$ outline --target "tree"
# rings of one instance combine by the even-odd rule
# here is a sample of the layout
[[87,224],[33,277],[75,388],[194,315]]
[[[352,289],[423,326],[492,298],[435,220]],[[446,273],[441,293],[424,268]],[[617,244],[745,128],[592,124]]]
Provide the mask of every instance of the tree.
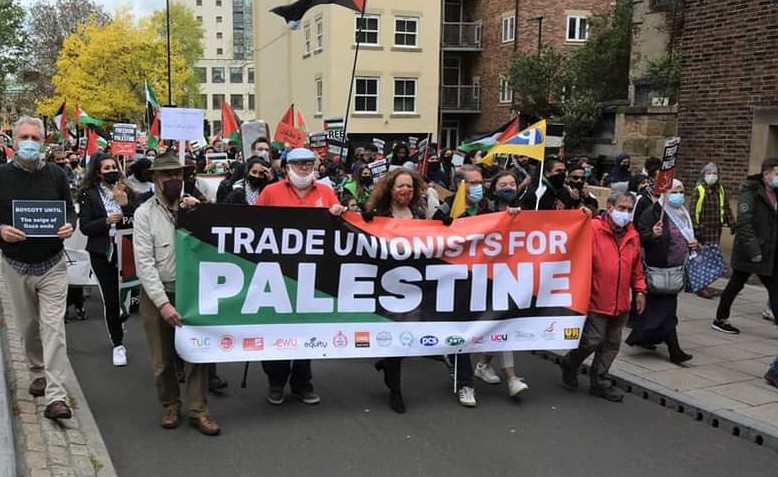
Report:
[[52,79],[57,70],[56,63],[63,44],[66,38],[77,31],[80,26],[88,22],[100,25],[105,25],[111,21],[111,17],[102,7],[97,5],[94,0],[57,0],[53,4],[48,0],[39,0],[30,7],[29,14],[29,24],[30,44],[32,53],[30,57],[32,69],[38,73],[35,82],[40,96],[44,97],[53,95],[54,89]]
[[677,101],[679,91],[681,82],[681,75],[683,67],[683,59],[679,50],[673,49],[658,57],[648,61],[647,68],[647,76],[651,84],[653,90],[659,92],[664,96],[670,98],[671,103]]
[[[57,63],[57,71],[53,79],[56,94],[38,102],[38,114],[51,115],[65,98],[72,109],[77,102],[90,116],[110,121],[129,119],[140,124],[145,109],[144,80],[148,80],[158,90],[167,83],[166,40],[137,25],[129,11],[117,12],[115,20],[107,25],[90,22],[79,27],[77,31],[64,41]],[[174,100],[180,103],[186,98],[185,85],[192,79],[192,67],[181,54],[182,47],[177,39],[171,39],[171,59]]]
[[512,62],[509,75],[509,83],[517,98],[517,107],[522,113],[539,118],[546,118],[550,117],[558,112],[558,102],[561,97],[567,82],[567,59],[564,54],[557,52],[552,45],[545,45],[536,53],[530,53],[520,52],[515,55]]
[[13,0],[0,0],[0,91],[4,90],[5,82],[8,76],[16,74],[22,64],[25,57],[27,38],[26,34],[23,28],[25,16],[24,9]]

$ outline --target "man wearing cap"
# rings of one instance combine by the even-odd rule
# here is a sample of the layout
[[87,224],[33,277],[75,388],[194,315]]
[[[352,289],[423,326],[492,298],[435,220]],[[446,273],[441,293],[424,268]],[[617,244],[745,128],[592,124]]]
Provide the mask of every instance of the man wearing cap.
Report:
[[[176,370],[177,356],[174,343],[174,329],[182,324],[181,317],[175,306],[176,256],[175,229],[176,217],[180,210],[197,205],[199,201],[192,197],[182,195],[185,169],[174,154],[166,153],[157,157],[148,171],[153,177],[155,194],[135,211],[133,239],[136,271],[141,284],[140,309],[153,364],[157,396],[163,407],[162,427],[168,429],[176,428],[180,422],[181,399]],[[207,403],[208,364],[184,363],[185,390],[189,408],[189,421],[201,433],[211,436],[219,434],[220,428],[210,415]]]
[[[291,207],[317,207],[326,208],[334,215],[340,215],[347,209],[340,204],[332,188],[315,181],[316,175],[314,164],[316,157],[313,151],[303,148],[295,148],[286,154],[287,179],[268,185],[260,194],[257,200],[257,205],[262,206]],[[284,402],[284,389],[288,381],[292,394],[306,404],[316,404],[320,402],[320,398],[313,390],[310,360],[263,361],[262,366],[269,379],[268,402],[278,406]]]

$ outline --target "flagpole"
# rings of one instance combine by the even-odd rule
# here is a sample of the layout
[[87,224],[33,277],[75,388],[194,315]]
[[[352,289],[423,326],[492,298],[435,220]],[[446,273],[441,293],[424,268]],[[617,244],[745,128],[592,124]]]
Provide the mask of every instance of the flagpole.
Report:
[[347,105],[344,120],[343,133],[344,141],[348,148],[348,131],[349,117],[352,101],[355,82],[355,77],[360,47],[362,41],[363,31],[365,23],[365,17],[367,6],[367,0],[365,0],[361,13],[360,22],[360,26],[357,32],[355,51],[351,74]]
[[167,69],[168,91],[168,105],[171,106],[173,105],[172,96],[172,87],[171,60],[171,43],[170,20],[170,1],[166,0],[166,23],[167,57]]

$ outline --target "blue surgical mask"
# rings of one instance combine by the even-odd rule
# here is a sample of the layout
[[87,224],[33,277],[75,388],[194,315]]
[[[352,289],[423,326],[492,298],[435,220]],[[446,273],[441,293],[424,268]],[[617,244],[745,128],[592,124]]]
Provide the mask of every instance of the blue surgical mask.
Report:
[[778,189],[778,176],[773,176],[771,179],[770,184],[772,188],[777,189]]
[[668,196],[668,201],[669,205],[675,208],[679,208],[684,205],[685,199],[683,193],[670,193]]
[[500,202],[511,204],[516,198],[517,196],[517,189],[510,187],[499,189],[495,192],[496,196]]
[[468,187],[468,196],[472,203],[478,203],[484,198],[484,193],[483,186],[481,184]]
[[610,213],[611,219],[616,226],[622,228],[629,224],[632,220],[632,213],[624,211],[620,211],[616,209],[612,209]]
[[38,162],[40,159],[40,155],[41,145],[38,141],[30,140],[23,140],[18,142],[18,149],[15,154],[21,159],[27,161],[33,161]]

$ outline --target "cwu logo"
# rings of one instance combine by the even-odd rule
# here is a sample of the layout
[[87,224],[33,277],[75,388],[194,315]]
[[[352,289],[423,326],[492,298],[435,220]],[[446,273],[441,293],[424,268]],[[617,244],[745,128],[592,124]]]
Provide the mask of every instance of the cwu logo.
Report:
[[526,130],[520,132],[513,138],[508,141],[508,144],[517,145],[526,145],[530,146],[543,144],[545,139],[545,138],[542,132],[539,128],[534,128]]

